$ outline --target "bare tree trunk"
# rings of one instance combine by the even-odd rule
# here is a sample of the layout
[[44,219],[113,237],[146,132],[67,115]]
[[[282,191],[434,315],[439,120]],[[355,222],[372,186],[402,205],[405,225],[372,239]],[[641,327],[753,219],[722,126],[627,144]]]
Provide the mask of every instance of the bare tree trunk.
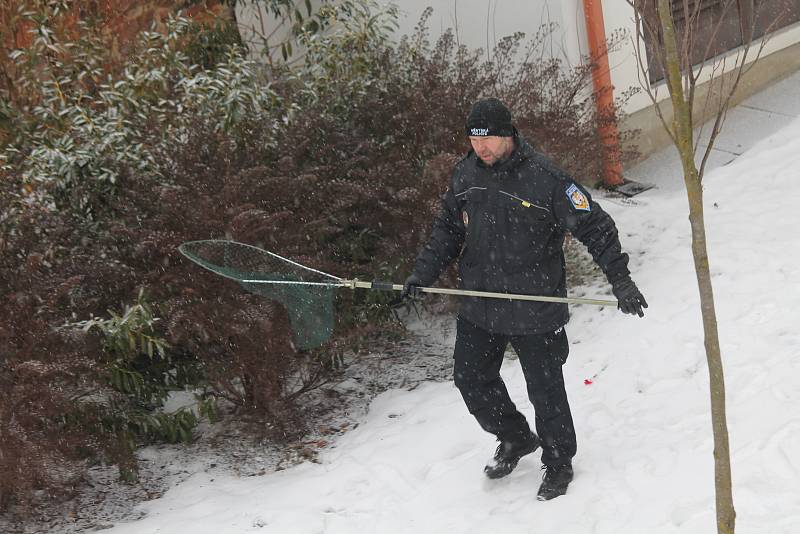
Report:
[[726,415],[725,385],[707,248],[703,206],[703,193],[701,181],[694,159],[691,107],[684,94],[676,39],[669,0],[658,0],[658,9],[660,24],[663,31],[667,83],[673,107],[673,124],[674,140],[680,155],[690,210],[689,218],[692,232],[692,249],[700,297],[706,355],[709,371],[712,424],[714,444],[717,534],[733,534],[735,527],[735,511],[733,506],[730,455]]
[[709,371],[712,423],[714,442],[715,476],[717,530],[719,534],[733,534],[735,527],[735,511],[733,503],[729,440],[727,426],[725,384],[712,285],[707,251],[704,218],[702,187],[698,179],[685,170],[685,178],[690,208],[690,222],[692,230],[692,248],[699,291],[704,332],[704,342]]

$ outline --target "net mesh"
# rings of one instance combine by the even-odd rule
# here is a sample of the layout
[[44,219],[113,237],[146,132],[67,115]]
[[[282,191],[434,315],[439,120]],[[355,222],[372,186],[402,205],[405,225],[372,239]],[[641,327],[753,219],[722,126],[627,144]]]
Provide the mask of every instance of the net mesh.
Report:
[[226,240],[206,240],[183,243],[178,250],[190,260],[215,273],[236,281],[247,291],[278,302],[286,308],[292,329],[295,346],[300,349],[310,349],[322,345],[332,335],[334,324],[334,289],[341,286],[339,278],[301,265],[288,259],[253,246]]

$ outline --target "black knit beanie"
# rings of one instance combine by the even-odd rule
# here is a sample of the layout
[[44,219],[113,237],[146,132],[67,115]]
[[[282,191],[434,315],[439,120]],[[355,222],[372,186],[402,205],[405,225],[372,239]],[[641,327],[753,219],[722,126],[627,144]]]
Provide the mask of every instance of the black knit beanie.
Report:
[[489,98],[478,101],[473,106],[466,123],[467,136],[491,136],[510,137],[514,135],[514,131],[511,114],[507,107],[499,100],[495,98]]

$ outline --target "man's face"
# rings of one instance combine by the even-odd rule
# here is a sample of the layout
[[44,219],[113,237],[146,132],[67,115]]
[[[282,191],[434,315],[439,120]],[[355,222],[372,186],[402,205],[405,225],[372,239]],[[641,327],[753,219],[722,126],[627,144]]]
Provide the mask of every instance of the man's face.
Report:
[[513,150],[513,137],[486,136],[468,136],[473,149],[478,156],[487,166],[491,166],[508,156]]

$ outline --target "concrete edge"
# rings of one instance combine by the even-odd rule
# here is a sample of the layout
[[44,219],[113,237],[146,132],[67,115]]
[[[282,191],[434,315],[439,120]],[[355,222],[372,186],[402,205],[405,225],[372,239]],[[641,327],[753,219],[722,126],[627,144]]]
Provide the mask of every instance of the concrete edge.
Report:
[[[800,43],[796,43],[761,58],[754,64],[742,79],[730,105],[731,109],[746,99],[800,70]],[[659,150],[671,145],[671,140],[656,113],[653,105],[630,114],[622,125],[622,131],[640,130],[639,134],[631,138],[622,149],[634,147],[638,148],[639,156],[635,161],[628,162],[627,166],[630,167],[642,161]],[[696,87],[695,100],[695,123],[699,125],[714,116],[710,111],[701,109],[698,103],[704,102],[710,87],[710,82],[706,82]],[[660,103],[664,119],[669,123],[672,117],[671,103],[666,99]],[[732,78],[732,73],[728,73],[723,76],[728,79]]]

